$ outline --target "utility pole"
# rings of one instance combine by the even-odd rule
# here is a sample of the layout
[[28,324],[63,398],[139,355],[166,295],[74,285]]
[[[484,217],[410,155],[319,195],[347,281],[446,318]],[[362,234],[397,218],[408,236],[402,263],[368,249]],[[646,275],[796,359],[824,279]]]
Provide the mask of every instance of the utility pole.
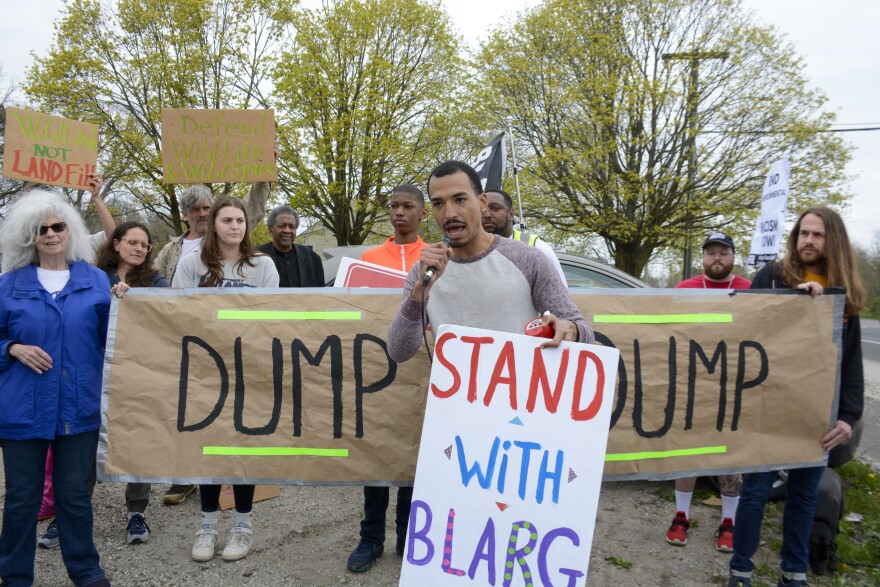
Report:
[[698,83],[699,71],[699,64],[700,60],[717,59],[725,60],[730,56],[728,51],[695,51],[691,52],[666,53],[661,56],[664,61],[677,60],[684,60],[689,62],[689,78],[686,115],[688,124],[688,177],[689,185],[686,194],[685,219],[685,241],[682,280],[690,279],[691,275],[692,262],[691,258],[690,225],[691,220],[690,211],[691,191],[694,190],[696,178],[696,142],[698,117],[699,91]]

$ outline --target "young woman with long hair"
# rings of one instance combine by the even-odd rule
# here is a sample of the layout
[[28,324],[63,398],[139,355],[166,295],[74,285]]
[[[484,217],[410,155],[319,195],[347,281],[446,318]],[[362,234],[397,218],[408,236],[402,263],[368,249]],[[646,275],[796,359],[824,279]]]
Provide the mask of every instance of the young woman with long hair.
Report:
[[[249,235],[246,211],[240,200],[230,197],[220,197],[213,205],[209,213],[208,228],[201,250],[190,253],[183,258],[173,280],[173,286],[186,288],[205,287],[279,287],[279,275],[271,258],[256,251]],[[253,542],[253,530],[251,518],[254,490],[254,485],[235,484],[233,488],[236,515],[236,523],[230,531],[221,557],[228,562],[247,557]],[[214,558],[218,534],[220,485],[200,485],[202,519],[192,550],[192,559],[202,562]]]

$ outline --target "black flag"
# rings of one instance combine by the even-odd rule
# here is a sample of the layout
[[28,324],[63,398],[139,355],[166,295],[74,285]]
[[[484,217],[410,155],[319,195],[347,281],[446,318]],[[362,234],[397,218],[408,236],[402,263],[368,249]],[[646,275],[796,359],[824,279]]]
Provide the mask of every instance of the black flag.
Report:
[[491,141],[478,155],[472,164],[472,166],[477,172],[481,180],[483,190],[496,190],[501,188],[502,180],[506,158],[506,150],[503,138],[504,131]]

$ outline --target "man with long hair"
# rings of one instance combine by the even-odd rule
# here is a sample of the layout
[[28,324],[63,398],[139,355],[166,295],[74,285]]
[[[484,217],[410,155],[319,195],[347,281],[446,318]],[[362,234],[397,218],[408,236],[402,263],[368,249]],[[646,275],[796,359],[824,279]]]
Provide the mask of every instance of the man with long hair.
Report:
[[[772,263],[760,270],[753,281],[751,289],[796,288],[806,290],[813,296],[820,295],[825,287],[843,287],[846,291],[839,386],[839,403],[835,424],[819,441],[828,452],[850,440],[855,422],[862,416],[864,396],[864,382],[858,312],[864,307],[866,293],[858,274],[856,259],[841,217],[834,211],[824,207],[814,207],[806,210],[800,215],[788,238],[786,254],[781,263]],[[784,515],[780,586],[807,586],[806,573],[809,560],[809,542],[824,466],[795,469],[789,471]],[[775,471],[744,475],[734,532],[734,554],[730,563],[731,577],[727,587],[748,587],[755,566],[751,559],[758,548],[765,504],[777,475]]]

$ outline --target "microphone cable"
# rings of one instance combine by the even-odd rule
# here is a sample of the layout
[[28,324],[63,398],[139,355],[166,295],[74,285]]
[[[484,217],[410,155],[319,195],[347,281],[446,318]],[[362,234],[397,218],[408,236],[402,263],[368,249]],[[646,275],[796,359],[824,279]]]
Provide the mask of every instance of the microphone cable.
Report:
[[[429,361],[433,364],[433,356],[430,350],[427,338],[427,318],[425,298],[425,288],[436,271],[436,267],[429,267],[427,270],[422,282],[421,299],[422,308],[421,312],[423,333],[423,339],[427,353],[429,357]],[[448,235],[444,235],[441,242],[445,244],[447,248],[451,246],[452,240]]]
[[423,337],[424,344],[429,358],[430,363],[433,363],[433,356],[430,349],[427,338],[427,317],[425,299],[425,289],[426,288],[422,287],[421,294],[421,300],[422,308],[421,315],[422,319]]

